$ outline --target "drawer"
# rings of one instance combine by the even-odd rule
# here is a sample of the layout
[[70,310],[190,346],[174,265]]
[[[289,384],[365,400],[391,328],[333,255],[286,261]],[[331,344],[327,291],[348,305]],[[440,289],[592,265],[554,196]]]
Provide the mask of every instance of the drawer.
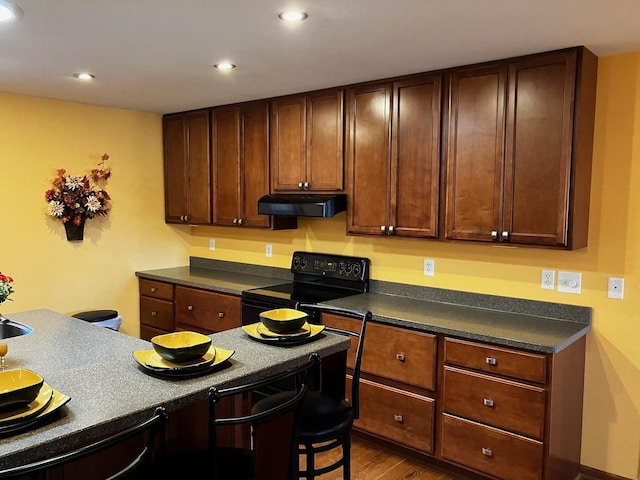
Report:
[[[363,350],[362,371],[382,377],[431,390],[435,389],[435,365],[436,337],[429,334],[377,323],[368,322]],[[361,320],[335,315],[322,313],[322,323],[328,326],[359,333],[361,326]],[[347,368],[353,368],[357,343],[355,338],[352,338],[351,347],[347,354]]]
[[543,459],[544,449],[541,442],[445,414],[442,417],[441,454],[442,458],[493,476],[499,479],[510,480],[540,480],[542,476]]
[[547,379],[546,368],[546,356],[527,352],[449,338],[445,338],[444,347],[444,358],[446,363],[466,367],[534,382],[545,383]]
[[139,293],[142,295],[165,300],[169,301],[173,301],[174,297],[174,285],[169,283],[162,282],[144,279],[139,279]]
[[474,372],[466,371],[451,367],[445,366],[444,370],[443,409],[448,413],[471,419],[510,431],[543,440],[544,432],[545,406],[545,390],[541,388]]
[[172,333],[170,332],[145,325],[146,324],[140,324],[140,338],[144,340],[150,341],[153,336],[169,333]]
[[429,334],[377,323],[368,323],[363,352],[362,371],[379,376],[430,390],[435,390],[435,368],[436,336]]
[[[374,435],[425,453],[432,453],[433,449],[435,400],[430,398],[366,380],[360,379],[360,417],[355,423],[355,427]],[[347,375],[347,397],[351,395],[351,377]]]
[[239,297],[186,287],[176,286],[175,293],[175,310],[176,326],[184,329],[190,326],[198,327],[202,332],[213,333],[241,326],[241,301]]
[[174,306],[173,302],[142,296],[140,298],[140,323],[170,332],[174,331]]

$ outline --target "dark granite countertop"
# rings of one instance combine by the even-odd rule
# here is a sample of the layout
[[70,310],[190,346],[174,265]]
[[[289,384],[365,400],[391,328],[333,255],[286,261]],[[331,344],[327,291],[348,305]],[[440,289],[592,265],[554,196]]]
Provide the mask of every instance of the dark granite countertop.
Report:
[[[548,353],[557,353],[591,330],[591,307],[585,307],[416,286],[371,280],[371,292],[328,302],[329,305],[360,311],[372,310],[374,321],[413,329]],[[246,289],[267,286],[290,281],[291,274],[289,270],[191,257],[189,266],[135,273],[141,278],[147,278],[239,295]]]
[[317,340],[299,346],[287,348],[260,343],[251,339],[239,328],[210,335],[215,346],[236,350],[227,367],[197,378],[170,380],[149,376],[135,361],[132,355],[134,351],[152,349],[150,342],[139,339],[48,310],[43,309],[7,315],[9,319],[32,326],[33,333],[5,340],[9,347],[6,359],[8,368],[25,368],[39,373],[51,387],[71,397],[70,402],[60,409],[61,416],[37,428],[7,437],[0,437],[0,469],[58,453],[62,450],[94,441],[100,436],[114,432],[152,415],[156,406],[164,405],[171,416],[171,411],[207,397],[208,388],[215,385],[225,387],[251,381],[302,364],[313,351],[325,356],[348,349],[349,340],[341,336],[329,334],[320,336]]

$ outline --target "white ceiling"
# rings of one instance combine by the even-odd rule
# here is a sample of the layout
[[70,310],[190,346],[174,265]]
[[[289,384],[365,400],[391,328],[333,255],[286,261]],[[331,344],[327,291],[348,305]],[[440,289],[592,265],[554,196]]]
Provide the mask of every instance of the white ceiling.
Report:
[[[25,13],[17,23],[0,25],[0,91],[151,112],[166,113],[305,91],[579,45],[584,45],[600,56],[640,50],[640,1],[636,0],[13,0]],[[294,28],[277,20],[277,12],[294,5],[308,11],[309,19]],[[211,65],[227,58],[239,67],[227,74],[214,70]],[[91,83],[78,81],[71,74],[82,71],[92,72],[97,78]]]

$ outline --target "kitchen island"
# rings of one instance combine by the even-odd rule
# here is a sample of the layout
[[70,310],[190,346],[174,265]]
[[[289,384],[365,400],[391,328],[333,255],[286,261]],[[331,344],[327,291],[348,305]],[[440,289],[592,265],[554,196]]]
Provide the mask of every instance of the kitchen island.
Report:
[[314,351],[324,359],[332,356],[342,358],[350,343],[348,338],[330,334],[321,335],[317,340],[299,346],[286,348],[260,343],[250,339],[240,328],[211,335],[213,346],[235,350],[235,354],[215,372],[195,378],[174,380],[150,376],[134,361],[133,351],[152,349],[150,342],[142,340],[45,309],[9,314],[11,320],[33,327],[33,333],[7,339],[9,352],[6,358],[8,368],[25,368],[39,373],[48,385],[72,398],[50,421],[34,429],[0,439],[0,469],[51,456],[74,447],[90,443],[103,436],[123,429],[152,415],[156,406],[165,406],[170,416],[173,411],[207,399],[207,392],[210,386],[227,387],[252,381],[303,364]]

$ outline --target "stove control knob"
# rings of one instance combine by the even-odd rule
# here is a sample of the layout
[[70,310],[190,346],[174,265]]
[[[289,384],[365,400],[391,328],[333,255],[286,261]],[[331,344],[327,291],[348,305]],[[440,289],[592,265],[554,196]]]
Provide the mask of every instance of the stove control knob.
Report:
[[338,273],[341,274],[344,272],[345,268],[345,263],[344,261],[340,261],[338,265]]
[[297,255],[293,257],[293,265],[294,269],[297,269],[300,263],[300,259]]
[[307,266],[307,259],[306,257],[302,257],[300,260],[300,265],[301,269],[305,269]]
[[358,277],[360,275],[361,271],[361,265],[357,263],[356,262],[353,266],[353,272],[354,276]]
[[351,273],[352,269],[352,267],[351,263],[347,263],[346,266],[345,271],[347,275]]

